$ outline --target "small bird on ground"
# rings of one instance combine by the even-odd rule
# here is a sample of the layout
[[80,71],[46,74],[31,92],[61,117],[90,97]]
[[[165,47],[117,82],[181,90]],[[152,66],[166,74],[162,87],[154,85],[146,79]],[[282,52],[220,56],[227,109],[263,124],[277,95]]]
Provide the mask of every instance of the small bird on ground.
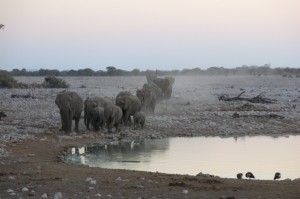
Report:
[[274,180],[279,179],[281,178],[281,174],[278,172],[276,172],[274,178]]
[[238,173],[237,175],[237,179],[242,179],[243,174],[242,173]]
[[245,176],[250,179],[253,178],[255,179],[255,177],[251,172],[247,172]]

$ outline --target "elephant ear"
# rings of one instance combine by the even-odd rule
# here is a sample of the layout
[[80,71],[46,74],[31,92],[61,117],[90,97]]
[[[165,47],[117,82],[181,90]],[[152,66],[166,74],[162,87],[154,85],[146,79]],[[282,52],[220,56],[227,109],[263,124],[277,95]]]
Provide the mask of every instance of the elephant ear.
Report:
[[61,95],[57,95],[56,100],[55,98],[55,103],[58,107],[60,110],[61,104],[61,99],[60,101]]
[[127,98],[124,98],[120,100],[120,104],[122,105],[123,109],[126,109],[124,110],[128,109],[128,104],[127,100],[128,102]]

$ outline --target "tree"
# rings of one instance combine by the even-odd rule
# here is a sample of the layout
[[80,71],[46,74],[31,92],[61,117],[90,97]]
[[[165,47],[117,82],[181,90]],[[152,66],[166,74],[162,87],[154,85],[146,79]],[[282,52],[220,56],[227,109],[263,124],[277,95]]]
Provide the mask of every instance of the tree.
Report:
[[134,76],[138,76],[140,74],[140,70],[138,69],[133,69],[131,72],[132,75]]
[[109,76],[115,76],[117,71],[117,69],[113,66],[109,66],[107,67],[106,68],[108,77]]

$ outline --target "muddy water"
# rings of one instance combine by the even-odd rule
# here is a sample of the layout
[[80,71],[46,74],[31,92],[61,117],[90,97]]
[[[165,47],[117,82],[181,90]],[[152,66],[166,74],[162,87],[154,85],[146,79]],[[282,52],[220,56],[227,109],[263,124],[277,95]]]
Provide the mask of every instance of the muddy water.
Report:
[[300,136],[278,137],[255,136],[257,137],[226,138],[212,137],[174,138],[155,140],[147,140],[140,142],[123,143],[119,144],[77,148],[72,148],[72,153],[66,158],[68,162],[83,164],[93,167],[136,170],[180,174],[184,174],[195,175],[200,172],[227,178],[236,178],[236,173],[245,173],[250,171],[255,175],[256,179],[262,179],[266,180],[273,179],[275,172],[280,172],[283,179],[289,178],[294,179],[300,177]]

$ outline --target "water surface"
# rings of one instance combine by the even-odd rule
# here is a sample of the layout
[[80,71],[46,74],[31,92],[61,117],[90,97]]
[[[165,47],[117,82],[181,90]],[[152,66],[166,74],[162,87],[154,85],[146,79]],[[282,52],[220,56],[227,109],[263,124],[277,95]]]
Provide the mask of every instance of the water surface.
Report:
[[236,178],[236,174],[240,172],[245,174],[246,172],[250,171],[255,175],[256,179],[273,179],[275,172],[280,172],[283,180],[287,178],[294,179],[300,177],[300,136],[278,137],[257,136],[255,137],[227,138],[211,137],[173,138],[154,140],[146,140],[141,142],[123,143],[115,145],[84,147],[78,149],[72,148],[72,154],[67,159],[68,162],[83,164],[93,167],[136,170],[180,174],[196,175],[200,172],[230,178]]

